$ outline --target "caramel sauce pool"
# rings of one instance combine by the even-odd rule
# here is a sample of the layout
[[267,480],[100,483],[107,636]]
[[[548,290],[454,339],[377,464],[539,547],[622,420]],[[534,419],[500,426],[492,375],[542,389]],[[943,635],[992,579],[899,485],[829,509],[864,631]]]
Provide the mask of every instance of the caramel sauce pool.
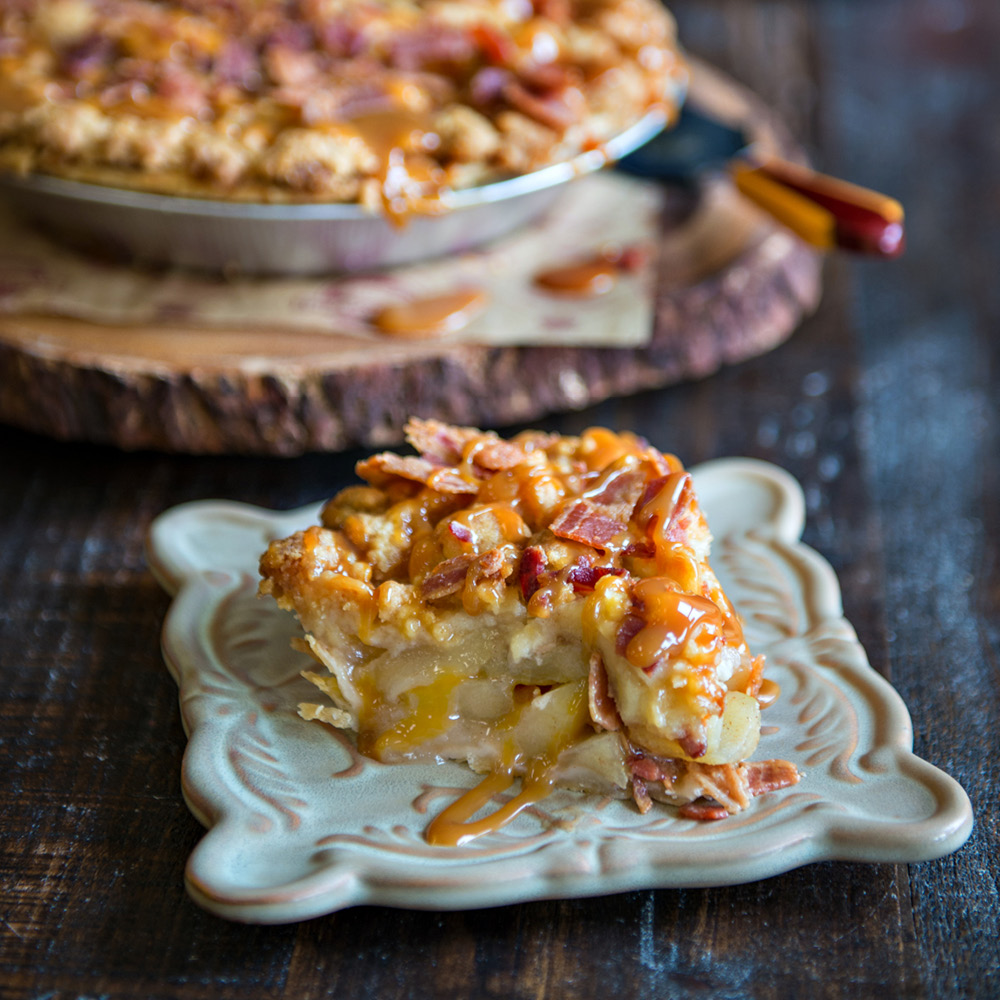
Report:
[[372,324],[382,332],[397,337],[407,339],[424,339],[456,332],[462,329],[485,308],[488,301],[486,293],[479,289],[467,289],[435,296],[383,308],[372,317]]
[[615,286],[619,273],[619,266],[614,262],[601,258],[547,269],[537,273],[534,277],[534,283],[543,290],[561,295],[585,298],[596,297],[607,293]]

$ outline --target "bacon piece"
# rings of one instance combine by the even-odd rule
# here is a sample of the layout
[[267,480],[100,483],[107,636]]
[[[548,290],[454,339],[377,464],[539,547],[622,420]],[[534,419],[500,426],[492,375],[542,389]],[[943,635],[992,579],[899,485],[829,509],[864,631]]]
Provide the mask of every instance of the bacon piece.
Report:
[[473,554],[464,553],[455,557],[448,559],[437,565],[431,573],[422,583],[420,589],[422,598],[426,600],[437,600],[460,591],[464,585],[469,567],[477,559]]
[[792,762],[777,760],[733,764],[711,765],[668,758],[659,758],[634,752],[627,758],[627,767],[633,783],[633,795],[636,784],[650,782],[661,783],[668,792],[678,785],[677,793],[698,794],[697,798],[679,807],[682,817],[703,821],[722,819],[747,807],[752,797],[797,783],[801,777]]
[[714,765],[693,763],[689,765],[689,774],[693,775],[697,780],[701,793],[704,798],[713,800],[731,813],[739,812],[749,804],[750,796],[747,780],[742,765],[726,764]]
[[517,45],[507,35],[487,24],[482,23],[472,27],[472,36],[487,61],[500,66],[511,64],[516,58],[518,54]]
[[566,576],[567,581],[573,585],[574,592],[588,592],[593,590],[598,580],[606,575],[613,575],[620,576],[625,574],[625,569],[620,567],[606,566],[593,566],[586,557],[581,557],[569,570]]
[[643,779],[637,775],[633,774],[631,778],[631,786],[633,798],[641,814],[646,814],[652,806],[652,801]]
[[705,799],[700,799],[693,802],[687,803],[679,807],[679,814],[684,818],[701,821],[714,821],[728,818],[730,814],[723,806],[715,804]]
[[398,478],[424,484],[440,493],[474,495],[477,491],[477,486],[467,481],[455,470],[416,456],[400,456],[393,453],[382,453],[358,463],[356,470],[359,476],[376,486],[383,486],[394,478]]
[[569,0],[534,0],[534,7],[537,15],[562,26],[568,25],[572,20],[572,6]]
[[556,96],[574,82],[575,78],[570,68],[558,62],[540,63],[528,62],[518,68],[518,79],[535,94],[541,96]]
[[158,94],[174,109],[182,114],[196,116],[208,107],[208,101],[205,83],[189,70],[181,66],[169,62],[164,64],[157,87]]
[[472,541],[474,536],[472,531],[464,525],[453,520],[448,523],[448,532],[459,541],[464,543],[468,543]]
[[622,722],[615,702],[609,688],[605,666],[600,654],[595,652],[590,657],[588,680],[588,699],[591,720],[600,728],[609,731],[619,731],[622,727]]
[[692,758],[699,758],[705,755],[707,751],[707,746],[704,735],[696,735],[689,733],[685,733],[682,737],[677,740],[685,754]]
[[467,30],[441,23],[425,24],[417,29],[398,34],[391,43],[389,58],[392,65],[405,71],[420,71],[426,69],[435,69],[446,66],[459,66],[471,62],[477,50],[476,41]]
[[286,19],[281,20],[269,33],[265,41],[265,47],[276,46],[281,46],[298,51],[306,51],[314,47],[315,39],[315,34],[312,26],[302,20]]
[[634,468],[629,467],[608,473],[599,491],[595,488],[585,495],[603,507],[612,508],[616,517],[627,520],[630,516],[645,488],[646,482],[646,472],[642,467]]
[[659,758],[636,753],[629,756],[627,762],[629,772],[646,780],[659,782],[669,789],[678,778],[683,765],[671,758]]
[[616,637],[616,651],[620,655],[625,655],[626,648],[631,640],[645,625],[644,619],[637,615],[629,614],[624,617],[619,627]]
[[411,418],[404,427],[406,439],[416,451],[422,455],[447,465],[457,465],[462,459],[465,446],[471,441],[483,438],[483,433],[475,429],[452,426],[436,420],[425,420],[417,418]]
[[607,515],[602,506],[589,499],[581,498],[567,505],[549,526],[551,532],[559,537],[580,542],[596,548],[604,548],[611,541],[627,529],[627,524]]
[[213,63],[213,72],[218,79],[248,89],[260,83],[259,61],[253,48],[243,40],[238,38],[229,38],[222,46]]
[[525,601],[529,600],[539,587],[539,575],[548,562],[543,550],[536,546],[529,546],[523,552],[518,571],[518,579],[522,595]]
[[103,69],[114,61],[117,47],[112,39],[99,33],[93,33],[67,47],[62,53],[60,59],[60,69],[67,75],[78,80]]
[[493,66],[489,66],[482,69],[475,74],[470,82],[470,97],[473,104],[479,107],[487,107],[497,102],[501,97],[505,87],[514,79],[510,71]]
[[550,528],[557,536],[581,542],[597,548],[606,547],[611,540],[625,531],[636,504],[645,489],[646,471],[641,466],[618,469],[606,473],[604,481],[584,496],[569,503],[551,524]]
[[481,579],[500,579],[510,575],[513,570],[512,560],[508,566],[508,558],[513,548],[508,545],[502,545],[490,550],[479,557],[477,561],[477,576]]
[[500,471],[516,467],[526,461],[527,456],[523,449],[517,445],[507,441],[498,440],[486,444],[475,453],[474,464],[490,472]]
[[651,540],[642,540],[640,541],[631,543],[622,550],[622,555],[640,558],[653,558],[655,555],[655,547]]
[[801,776],[793,763],[783,760],[765,760],[767,761],[748,762],[743,765],[750,795],[756,796],[798,783]]
[[515,108],[534,120],[558,133],[564,132],[583,117],[586,111],[586,104],[580,91],[574,87],[567,87],[561,92],[540,96],[535,94],[521,82],[515,79],[505,85],[502,92],[503,97]]

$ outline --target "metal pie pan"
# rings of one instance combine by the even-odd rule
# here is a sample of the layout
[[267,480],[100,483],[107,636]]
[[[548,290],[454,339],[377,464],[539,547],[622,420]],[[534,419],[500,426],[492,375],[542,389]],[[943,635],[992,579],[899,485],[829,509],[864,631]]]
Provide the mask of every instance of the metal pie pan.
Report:
[[665,111],[656,109],[598,149],[527,174],[478,187],[450,192],[443,198],[448,210],[439,215],[412,215],[401,226],[354,203],[294,204],[238,203],[144,193],[37,174],[22,178],[2,178],[10,204],[20,216],[73,246],[114,259],[229,273],[300,276],[371,270],[467,251],[511,232],[537,217],[553,204],[565,184],[629,153],[661,131],[668,119]]

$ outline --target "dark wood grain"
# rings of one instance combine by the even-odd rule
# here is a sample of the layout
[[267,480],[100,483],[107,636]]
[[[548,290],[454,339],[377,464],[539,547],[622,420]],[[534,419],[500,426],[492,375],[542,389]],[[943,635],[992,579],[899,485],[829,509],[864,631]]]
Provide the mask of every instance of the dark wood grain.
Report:
[[693,463],[722,454],[749,454],[782,464],[805,484],[809,503],[807,538],[841,574],[846,610],[878,671],[891,678],[912,712],[916,751],[960,779],[972,798],[977,823],[969,843],[949,858],[915,865],[817,864],[756,884],[717,889],[639,892],[592,900],[553,901],[462,913],[423,913],[364,907],[289,927],[245,927],[208,916],[187,899],[182,888],[184,860],[202,833],[178,794],[183,743],[175,688],[159,658],[158,634],[167,603],[144,567],[141,544],[147,523],[160,509],[185,500],[218,495],[284,508],[322,497],[347,481],[357,453],[294,459],[182,458],[55,443],[15,431],[0,431],[0,998],[471,997],[995,997],[1000,995],[1000,771],[1000,552],[1000,357],[1000,145],[989,127],[1000,104],[1000,10],[992,0],[770,1],[684,0],[676,4],[684,37],[781,106],[823,167],[902,197],[908,209],[909,249],[898,263],[830,259],[821,310],[777,351],[691,384],[610,401],[544,424],[569,433],[596,422],[636,429]]

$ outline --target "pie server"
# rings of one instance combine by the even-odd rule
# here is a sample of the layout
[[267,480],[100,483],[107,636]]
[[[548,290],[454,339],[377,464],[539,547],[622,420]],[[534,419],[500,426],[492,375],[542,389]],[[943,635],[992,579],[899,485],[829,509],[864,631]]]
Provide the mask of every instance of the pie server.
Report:
[[824,249],[843,248],[886,258],[898,257],[904,250],[904,211],[898,200],[773,156],[760,156],[744,132],[705,115],[686,104],[675,127],[660,134],[618,162],[618,168],[637,176],[677,183],[691,183],[705,171],[727,170],[740,192],[810,244]]

